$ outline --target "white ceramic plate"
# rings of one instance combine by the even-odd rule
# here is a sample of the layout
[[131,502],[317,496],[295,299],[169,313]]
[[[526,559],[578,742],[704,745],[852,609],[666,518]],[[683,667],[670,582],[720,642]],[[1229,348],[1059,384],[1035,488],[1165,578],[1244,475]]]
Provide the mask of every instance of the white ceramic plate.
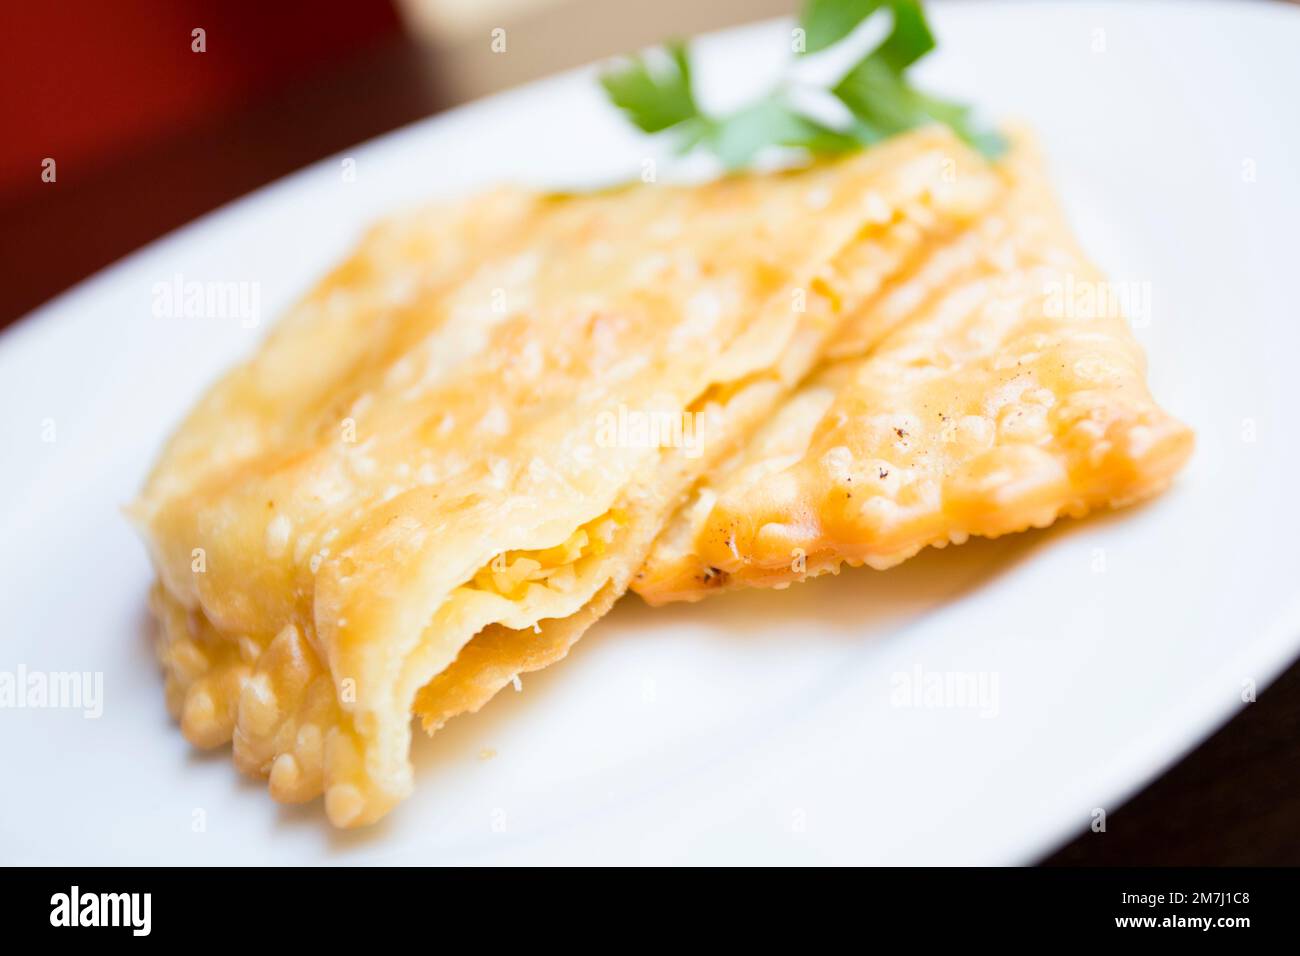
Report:
[[[1117,515],[925,555],[887,574],[860,570],[777,593],[745,593],[653,612],[629,597],[564,661],[416,747],[417,794],[381,825],[365,832],[332,833],[318,807],[283,809],[232,769],[227,753],[194,754],[168,720],[146,639],[148,563],[117,508],[132,496],[159,444],[203,388],[262,334],[234,320],[153,317],[153,286],[174,279],[258,283],[262,327],[349,247],[367,221],[412,199],[507,179],[571,183],[635,173],[648,147],[604,105],[587,70],[559,77],[421,123],[351,152],[357,179],[344,181],[342,157],[325,161],[180,230],[51,303],[0,338],[0,673],[102,672],[102,716],[33,707],[0,710],[0,860],[7,862],[789,862],[998,863],[1031,861],[1120,802],[1242,705],[1244,681],[1261,687],[1300,650],[1296,416],[1300,408],[1297,224],[1300,220],[1299,10],[1237,2],[1216,4],[936,4],[941,50],[923,70],[927,84],[1036,125],[1085,244],[1115,280],[1149,284],[1151,312],[1141,328],[1156,396],[1198,430],[1198,453],[1174,489],[1152,504]],[[707,98],[732,98],[780,57],[789,25],[768,23],[699,41]],[[955,694],[905,696],[963,676],[984,692],[965,707]]]

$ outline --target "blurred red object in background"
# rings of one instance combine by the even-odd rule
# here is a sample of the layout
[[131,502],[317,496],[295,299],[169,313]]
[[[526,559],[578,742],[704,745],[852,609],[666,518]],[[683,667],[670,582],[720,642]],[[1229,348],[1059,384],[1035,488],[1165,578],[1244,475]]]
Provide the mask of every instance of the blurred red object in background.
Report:
[[[257,187],[315,161],[443,108],[448,102],[432,73],[436,56],[406,35],[392,0],[353,0],[347,4],[304,0],[46,0],[35,2],[0,3],[0,318],[0,328],[79,280],[149,241]],[[55,160],[53,182],[42,179],[46,159]],[[196,52],[194,30],[202,29],[204,52]]]
[[[42,161],[54,158],[59,178],[79,179],[108,161],[167,138],[215,112],[235,109],[401,31],[399,17],[389,0],[337,4],[300,0],[203,2],[199,0],[61,0],[34,2],[7,2],[3,15],[5,82],[0,83],[0,124],[6,144],[0,155],[0,202],[41,189]],[[199,29],[205,50],[196,53]]]

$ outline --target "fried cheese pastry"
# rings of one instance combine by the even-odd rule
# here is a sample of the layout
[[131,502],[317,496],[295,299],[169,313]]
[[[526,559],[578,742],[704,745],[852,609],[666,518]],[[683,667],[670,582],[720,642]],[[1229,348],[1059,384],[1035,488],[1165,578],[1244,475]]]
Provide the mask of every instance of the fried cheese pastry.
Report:
[[[300,803],[324,792],[328,818],[339,827],[373,823],[409,793],[411,717],[416,704],[429,729],[482,703],[516,674],[554,661],[623,592],[663,524],[705,468],[734,450],[739,439],[806,373],[847,314],[917,256],[929,237],[969,224],[997,193],[996,176],[947,132],[937,127],[900,137],[867,153],[785,174],[736,176],[698,187],[643,186],[567,197],[508,189],[382,224],[274,329],[257,354],[211,389],[172,438],[133,509],[159,575],[153,595],[169,704],[189,741],[208,748],[233,740],[235,763],[265,777],[275,799]],[[681,424],[668,441],[622,425],[638,416]],[[953,163],[970,172],[952,182]]]
[[726,465],[708,474],[662,535],[631,587],[652,604],[701,598],[721,589],[751,586],[778,587],[849,564],[888,569],[925,548],[1049,525],[1059,517],[1127,504],[1160,492],[1188,459],[1194,442],[1192,432],[1157,406],[1146,386],[1144,356],[1098,273],[1081,254],[1049,188],[1036,147],[1021,135],[1002,167],[1010,188],[1002,206],[888,289],[837,337],[824,363]]

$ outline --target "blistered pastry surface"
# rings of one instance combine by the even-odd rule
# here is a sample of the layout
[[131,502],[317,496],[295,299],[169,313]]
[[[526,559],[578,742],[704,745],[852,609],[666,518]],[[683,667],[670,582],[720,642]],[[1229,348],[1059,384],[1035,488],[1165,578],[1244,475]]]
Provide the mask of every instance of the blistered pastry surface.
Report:
[[1192,432],[1157,406],[1145,383],[1145,359],[1109,285],[1081,254],[1050,192],[1033,144],[1022,141],[1005,164],[1010,189],[1003,205],[849,323],[829,352],[832,357],[728,466],[705,477],[692,499],[664,533],[632,587],[653,603],[696,598],[729,587],[782,585],[847,564],[887,568],[927,547],[1045,526],[1060,517],[1126,504],[1162,490],[1192,452]]

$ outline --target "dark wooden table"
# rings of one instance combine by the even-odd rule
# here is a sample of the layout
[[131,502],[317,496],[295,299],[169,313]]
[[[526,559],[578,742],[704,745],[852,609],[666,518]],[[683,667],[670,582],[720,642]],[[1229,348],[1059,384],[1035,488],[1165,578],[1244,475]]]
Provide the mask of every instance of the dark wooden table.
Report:
[[[58,189],[42,191],[37,198],[0,209],[0,326],[136,248],[204,212],[314,160],[450,105],[456,95],[437,79],[438,62],[403,38],[235,115],[211,117],[176,135],[171,141],[91,174],[62,176]],[[1105,834],[1083,833],[1044,861],[1048,865],[1151,864],[1300,864],[1300,796],[1296,785],[1300,763],[1300,666],[1298,662],[1231,722],[1109,817]]]

